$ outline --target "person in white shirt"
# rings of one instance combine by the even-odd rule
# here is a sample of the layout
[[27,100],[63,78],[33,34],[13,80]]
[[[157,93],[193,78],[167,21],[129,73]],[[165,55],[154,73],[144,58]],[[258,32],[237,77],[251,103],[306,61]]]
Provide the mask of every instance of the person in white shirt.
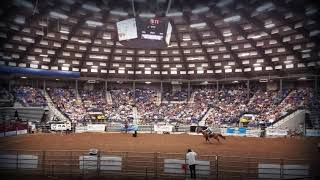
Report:
[[212,134],[212,131],[210,127],[207,127],[204,131],[208,133],[208,135]]
[[186,162],[189,166],[191,179],[192,178],[196,179],[194,178],[196,178],[196,173],[195,168],[196,162],[195,158],[196,160],[197,153],[192,151],[193,150],[189,149],[188,150],[186,154]]

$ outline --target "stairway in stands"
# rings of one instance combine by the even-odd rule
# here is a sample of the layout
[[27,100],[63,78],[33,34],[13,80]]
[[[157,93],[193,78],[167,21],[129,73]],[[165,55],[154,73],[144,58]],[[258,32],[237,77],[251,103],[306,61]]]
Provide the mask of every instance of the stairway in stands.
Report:
[[138,124],[138,120],[139,120],[137,107],[133,107],[133,124]]
[[111,104],[112,106],[113,102],[112,104],[112,99],[110,91],[106,91],[106,96],[107,104]]
[[188,103],[194,103],[195,96],[195,92],[192,92],[189,100]]
[[199,122],[199,126],[205,126],[206,121],[208,117],[211,113],[213,110],[213,108],[210,108],[205,114]]
[[51,97],[48,95],[47,91],[44,91],[44,96],[47,102],[49,110],[49,119],[51,120],[54,114],[58,119],[60,119],[62,121],[66,122],[71,121],[59,110],[58,109],[52,101]]
[[156,100],[156,104],[158,107],[161,103],[162,96],[160,91],[157,91],[156,94],[157,98]]

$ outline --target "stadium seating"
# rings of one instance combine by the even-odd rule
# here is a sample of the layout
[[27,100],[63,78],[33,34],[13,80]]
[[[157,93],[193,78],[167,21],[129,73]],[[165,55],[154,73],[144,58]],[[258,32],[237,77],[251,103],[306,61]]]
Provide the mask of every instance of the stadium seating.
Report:
[[19,86],[21,87],[17,87],[13,88],[13,94],[17,100],[25,106],[36,107],[42,107],[47,106],[47,104],[45,100],[44,95],[41,89],[37,88],[30,87],[26,86]]
[[[192,92],[194,95],[194,103],[187,103],[184,98],[177,98],[184,101],[179,102],[166,100],[172,99],[177,100],[176,98],[168,97],[163,99],[165,103],[157,104],[157,93],[156,89],[142,88],[138,88],[134,90],[123,88],[113,89],[109,91],[112,99],[112,104],[107,104],[106,91],[97,89],[91,90],[79,90],[80,99],[77,99],[77,93],[75,89],[52,88],[47,89],[55,106],[73,122],[78,122],[78,123],[90,121],[89,112],[99,112],[105,116],[107,121],[122,123],[126,121],[132,122],[133,118],[133,110],[136,106],[139,122],[141,124],[152,124],[156,122],[163,121],[169,123],[175,123],[177,122],[188,125],[199,122],[206,114],[206,124],[229,125],[233,125],[238,122],[241,116],[246,113],[256,114],[255,121],[249,122],[249,126],[258,126],[261,120],[269,125],[275,122],[299,108],[312,108],[314,113],[319,108],[319,104],[311,88],[298,88],[290,90],[276,91],[266,91],[262,89],[252,89],[248,97],[247,93],[247,89],[240,86],[225,87],[219,90],[207,88],[194,89]],[[13,92],[16,98],[28,106],[42,106],[47,104],[40,89],[23,86],[13,88]],[[26,119],[38,121],[42,117],[43,111],[38,114],[27,112],[20,110],[20,114]],[[2,90],[2,96],[11,97],[6,91]],[[11,111],[7,113],[13,116]]]

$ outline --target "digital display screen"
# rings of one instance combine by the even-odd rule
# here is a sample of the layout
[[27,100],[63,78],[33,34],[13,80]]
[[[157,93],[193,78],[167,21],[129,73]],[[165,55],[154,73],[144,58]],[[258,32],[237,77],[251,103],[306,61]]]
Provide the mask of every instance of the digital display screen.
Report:
[[136,23],[136,19],[135,18],[131,18],[131,19],[124,20],[119,22],[117,22],[117,29],[119,41],[128,40],[138,38],[137,27]]
[[164,34],[166,31],[166,23],[168,23],[168,21],[163,19],[157,19],[154,18],[150,19],[140,19],[139,26],[140,31],[141,35],[141,39],[158,40],[163,40],[164,38]]
[[172,30],[172,27],[168,19],[164,18],[154,18],[148,19],[136,18],[132,18],[123,21],[117,22],[117,27],[118,37],[121,44],[128,47],[135,48],[159,48],[168,46],[170,42]]

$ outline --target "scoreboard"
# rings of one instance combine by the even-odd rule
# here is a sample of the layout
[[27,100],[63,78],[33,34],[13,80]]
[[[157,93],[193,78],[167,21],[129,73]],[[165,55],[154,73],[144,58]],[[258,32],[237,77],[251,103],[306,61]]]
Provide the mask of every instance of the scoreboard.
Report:
[[164,18],[156,18],[146,19],[136,18],[133,18],[118,22],[117,25],[118,38],[121,44],[128,47],[135,48],[158,48],[167,47],[170,42],[172,27],[168,19]]
[[118,34],[119,41],[126,40],[134,39],[138,37],[137,32],[137,28],[135,18],[131,18],[131,19],[124,20],[119,22],[117,22],[117,26]]

